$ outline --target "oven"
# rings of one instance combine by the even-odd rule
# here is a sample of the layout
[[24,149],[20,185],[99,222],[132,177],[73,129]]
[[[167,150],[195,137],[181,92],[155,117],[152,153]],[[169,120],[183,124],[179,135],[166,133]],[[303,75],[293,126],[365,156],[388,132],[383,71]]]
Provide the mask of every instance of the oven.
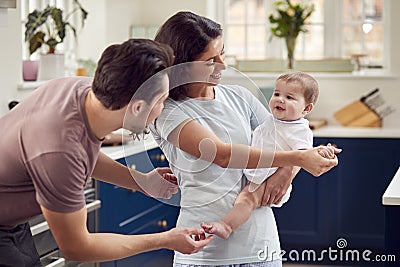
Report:
[[[56,242],[51,233],[43,215],[40,215],[29,221],[31,227],[30,227],[37,250],[39,254],[42,266],[47,267],[60,267],[65,266],[72,267],[76,266],[85,267],[99,266],[97,263],[84,263],[66,260],[59,249]],[[89,232],[98,232],[98,210],[101,205],[101,201],[97,198],[96,183],[93,179],[90,179],[87,184],[85,191],[86,208],[88,213],[87,218],[87,225]]]

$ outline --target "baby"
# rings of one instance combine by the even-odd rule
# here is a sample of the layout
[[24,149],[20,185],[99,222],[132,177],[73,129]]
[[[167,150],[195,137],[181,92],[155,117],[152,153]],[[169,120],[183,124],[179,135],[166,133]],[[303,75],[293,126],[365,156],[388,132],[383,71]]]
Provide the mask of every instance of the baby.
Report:
[[[272,115],[262,124],[257,127],[254,131],[251,145],[262,149],[277,150],[290,150],[311,148],[313,145],[313,135],[310,129],[308,120],[303,117],[311,112],[317,99],[319,92],[319,86],[317,81],[311,76],[302,72],[291,72],[280,75],[277,79],[274,92],[269,102]],[[247,169],[243,171],[250,182],[242,191],[238,196],[231,211],[219,222],[202,223],[201,225],[206,232],[226,239],[236,229],[250,218],[252,211],[261,205],[261,201],[265,190],[266,183],[262,183],[278,169],[276,168],[264,168],[260,169]],[[320,155],[329,158],[335,158],[334,148],[329,145],[319,149]],[[280,207],[289,199],[292,186],[291,184],[280,202],[274,207]],[[299,172],[300,167],[294,167],[293,177]]]

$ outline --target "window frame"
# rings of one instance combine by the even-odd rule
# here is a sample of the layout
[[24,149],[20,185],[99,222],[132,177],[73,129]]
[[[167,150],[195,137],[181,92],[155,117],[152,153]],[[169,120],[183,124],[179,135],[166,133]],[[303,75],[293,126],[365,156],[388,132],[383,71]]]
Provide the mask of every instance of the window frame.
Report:
[[[338,1],[324,0],[324,20],[323,24],[324,30],[324,52],[323,59],[334,58],[341,58],[345,57],[343,53],[342,34],[342,30],[344,25],[342,12],[343,6],[343,0]],[[390,0],[383,0],[383,7],[382,20],[381,24],[384,30],[383,39],[382,69],[386,70],[390,65],[390,54],[389,50],[390,42],[390,32],[386,26],[389,25],[390,17]],[[277,41],[273,38],[276,41],[269,42],[268,39],[270,35],[268,22],[265,24],[267,33],[266,35],[267,39],[265,44],[268,45],[268,51],[265,52],[265,59],[272,59],[271,55],[272,53],[276,59],[278,55],[282,55],[281,59],[285,58],[285,46],[283,40]],[[216,18],[222,25],[225,29],[225,12],[228,8],[228,0],[223,0],[219,1],[216,1]],[[263,0],[266,12],[267,13],[273,9],[268,9],[268,7],[272,8],[272,4],[275,0]],[[299,42],[304,42],[303,33],[299,37]],[[245,54],[248,50],[246,43]],[[229,49],[226,53],[229,54]]]
[[[38,60],[40,53],[40,49],[31,55],[29,55],[29,51],[27,42],[25,40],[25,23],[27,22],[27,18],[28,14],[37,8],[44,9],[48,5],[56,6],[61,8],[64,12],[68,13],[72,10],[73,6],[73,0],[21,0],[21,11],[20,15],[21,17],[21,29],[22,51],[23,59],[27,59]],[[74,60],[77,55],[77,46],[72,33],[67,33],[63,43],[58,44],[56,52],[61,52],[66,55],[67,60],[66,64],[69,64],[68,59]],[[75,25],[77,20],[76,14],[72,14],[72,20]]]

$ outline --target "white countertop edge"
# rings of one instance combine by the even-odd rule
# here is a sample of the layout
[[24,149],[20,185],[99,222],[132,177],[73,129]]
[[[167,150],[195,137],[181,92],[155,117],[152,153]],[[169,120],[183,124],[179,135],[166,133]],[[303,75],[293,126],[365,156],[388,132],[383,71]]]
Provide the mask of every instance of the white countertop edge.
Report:
[[384,193],[382,197],[382,204],[385,205],[400,205],[400,166],[399,168],[389,185]]
[[383,128],[361,127],[354,127],[332,126],[327,125],[313,131],[314,137],[349,138],[400,138],[400,128]]
[[[319,79],[337,79],[335,78],[348,79],[399,79],[400,77],[398,74],[389,72],[385,70],[362,70],[364,71],[342,72],[327,72],[329,71],[321,72],[317,72],[309,71],[309,73]],[[246,71],[242,71],[232,68],[233,69],[228,69],[223,72],[223,77],[227,79],[231,79],[240,78],[247,76],[251,79],[259,80],[260,79],[274,79],[279,76],[282,72],[266,71],[250,72]]]
[[151,135],[147,135],[149,136],[146,136],[144,141],[131,141],[125,144],[118,146],[108,146],[102,147],[100,151],[102,152],[112,159],[116,160],[119,159],[129,156],[137,154],[157,147],[159,146]]

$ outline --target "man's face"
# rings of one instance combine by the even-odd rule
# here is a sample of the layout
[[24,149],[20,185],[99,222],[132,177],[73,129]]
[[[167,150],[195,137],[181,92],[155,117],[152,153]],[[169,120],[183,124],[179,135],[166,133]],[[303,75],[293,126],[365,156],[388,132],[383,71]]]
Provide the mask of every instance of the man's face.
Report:
[[[152,103],[148,104],[142,100],[135,100],[139,102],[129,105],[124,122],[124,128],[130,131],[135,135],[140,135],[146,132],[147,127],[151,123],[160,115],[162,110],[164,106],[164,101],[168,98],[169,92],[169,80],[167,75],[164,75],[162,79],[161,88],[160,93],[153,99]],[[136,108],[136,104],[140,102],[141,104],[140,110],[137,112],[132,111]]]

